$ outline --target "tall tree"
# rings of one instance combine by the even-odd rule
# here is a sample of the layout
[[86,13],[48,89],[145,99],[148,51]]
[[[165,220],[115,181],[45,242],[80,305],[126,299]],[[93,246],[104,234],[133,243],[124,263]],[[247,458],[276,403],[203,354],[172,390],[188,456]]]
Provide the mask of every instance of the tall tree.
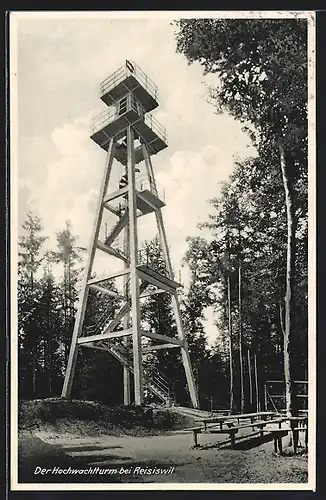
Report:
[[37,379],[39,347],[39,330],[37,322],[40,296],[40,289],[38,281],[38,273],[43,258],[42,253],[42,247],[46,239],[42,234],[42,230],[41,219],[35,214],[28,212],[26,220],[21,227],[25,233],[19,240],[18,287],[18,323],[19,355],[19,372],[21,389],[25,395],[37,395]]
[[38,322],[40,330],[40,347],[43,347],[43,352],[38,361],[41,365],[43,370],[43,375],[40,382],[39,395],[46,397],[60,394],[62,376],[60,354],[60,344],[62,328],[60,294],[60,289],[53,275],[51,253],[45,252],[43,267],[43,275],[39,281],[40,291],[40,296],[38,314]]
[[67,363],[69,349],[75,314],[75,304],[78,296],[77,285],[79,279],[80,271],[76,265],[82,261],[81,252],[85,250],[83,247],[79,247],[76,243],[78,238],[72,233],[70,221],[67,221],[65,229],[57,233],[57,250],[51,253],[54,262],[60,263],[63,267],[63,278],[61,283],[62,297],[62,316],[63,326],[62,337],[64,357],[63,361],[64,365]]
[[226,110],[239,120],[251,124],[250,133],[262,155],[269,159],[267,164],[278,166],[282,175],[287,223],[287,248],[286,257],[284,343],[284,370],[286,394],[286,408],[289,415],[296,413],[296,401],[293,384],[294,367],[293,362],[293,353],[296,337],[293,325],[294,297],[293,291],[295,274],[297,189],[296,185],[307,168],[307,21],[302,19],[254,20],[183,19],[177,22],[177,50],[185,54],[189,62],[199,61],[204,67],[204,71],[216,73],[219,79],[219,86],[212,91],[211,98],[221,111]]

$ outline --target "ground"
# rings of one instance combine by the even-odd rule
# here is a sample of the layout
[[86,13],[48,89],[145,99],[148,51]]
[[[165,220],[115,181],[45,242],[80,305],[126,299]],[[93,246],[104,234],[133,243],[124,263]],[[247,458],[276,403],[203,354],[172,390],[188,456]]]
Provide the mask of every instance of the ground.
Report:
[[214,483],[240,484],[245,483],[275,484],[304,483],[308,481],[307,456],[300,448],[298,454],[293,455],[292,448],[285,445],[288,438],[284,438],[284,454],[275,454],[271,435],[261,436],[247,429],[237,435],[236,445],[232,450],[226,434],[198,435],[199,446],[194,448],[192,433],[188,428],[198,424],[203,415],[201,411],[182,408],[173,409],[128,407],[107,407],[95,402],[49,398],[50,399],[21,402],[19,406],[18,463],[18,483]]
[[[272,442],[255,437],[239,442],[236,449],[230,449],[225,437],[200,436],[201,447],[192,448],[192,434],[177,431],[169,435],[145,436],[119,436],[101,435],[94,437],[83,437],[75,435],[55,435],[49,432],[39,431],[35,433],[23,433],[19,441],[20,471],[20,482],[89,482],[192,483],[302,483],[307,481],[307,457],[303,455],[292,456],[286,449],[283,457],[274,453]],[[103,476],[98,473],[91,476],[79,475],[76,481],[76,476],[58,475],[50,473],[45,475],[33,474],[37,466],[44,469],[61,468],[88,468],[113,469],[113,473]],[[139,474],[139,469],[135,471],[135,467],[166,469],[166,474]],[[119,474],[122,468],[131,472],[126,474]]]

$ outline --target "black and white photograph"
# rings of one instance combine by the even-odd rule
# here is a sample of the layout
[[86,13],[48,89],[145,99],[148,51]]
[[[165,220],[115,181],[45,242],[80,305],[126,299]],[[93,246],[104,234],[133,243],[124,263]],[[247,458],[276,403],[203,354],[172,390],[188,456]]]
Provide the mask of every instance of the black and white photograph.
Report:
[[311,11],[18,11],[10,13],[10,269],[11,301],[10,334],[10,489],[29,491],[102,490],[315,490],[316,448],[316,295],[315,12]]

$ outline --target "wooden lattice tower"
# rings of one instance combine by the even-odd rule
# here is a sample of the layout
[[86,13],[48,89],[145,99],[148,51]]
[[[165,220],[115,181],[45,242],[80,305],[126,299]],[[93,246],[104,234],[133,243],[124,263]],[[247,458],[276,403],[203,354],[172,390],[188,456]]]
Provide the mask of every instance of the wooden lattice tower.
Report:
[[[111,352],[124,366],[124,404],[132,402],[130,376],[134,377],[134,401],[137,406],[144,402],[144,385],[163,402],[169,403],[171,397],[167,381],[158,371],[151,371],[150,375],[144,373],[143,359],[146,353],[157,350],[177,348],[181,349],[182,359],[192,405],[198,408],[198,400],[180,309],[177,291],[179,285],[174,278],[161,209],[165,204],[159,193],[150,157],[167,147],[166,131],[149,112],[157,107],[157,87],[136,64],[128,61],[101,84],[101,98],[109,108],[93,121],[91,139],[107,152],[104,175],[98,199],[96,214],[75,323],[62,393],[62,397],[70,397],[79,347],[88,347]],[[157,293],[170,293],[178,336],[173,337],[141,328],[141,299]],[[166,268],[164,273],[157,272],[147,263],[139,262],[137,219],[154,211],[161,249]],[[122,304],[114,318],[101,323],[97,332],[87,333],[84,327],[85,312],[91,286],[102,293],[121,298]],[[124,261],[124,269],[100,278],[91,278],[95,254],[99,250]],[[106,210],[115,216],[116,220],[102,242],[99,236],[103,221],[103,215]],[[123,276],[124,284],[123,293],[119,294],[106,286],[107,282]],[[119,185],[111,186],[113,165],[123,170]],[[136,179],[137,165],[143,161],[146,171],[146,178]],[[142,346],[142,337],[155,339],[156,345]],[[124,248],[117,248],[116,244],[119,234],[124,234]],[[124,345],[116,341],[123,337]]]

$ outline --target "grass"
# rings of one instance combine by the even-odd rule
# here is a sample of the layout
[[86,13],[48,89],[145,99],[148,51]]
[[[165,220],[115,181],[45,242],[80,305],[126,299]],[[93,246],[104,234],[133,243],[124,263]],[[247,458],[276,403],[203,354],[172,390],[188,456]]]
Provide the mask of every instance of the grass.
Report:
[[121,435],[122,434],[140,436],[161,434],[193,425],[193,420],[168,409],[157,408],[148,406],[138,407],[132,405],[128,406],[117,406],[109,407],[93,401],[69,400],[62,398],[49,398],[41,400],[20,401],[18,413],[19,430],[45,430],[60,434],[76,434],[82,436],[95,436],[101,434]]

